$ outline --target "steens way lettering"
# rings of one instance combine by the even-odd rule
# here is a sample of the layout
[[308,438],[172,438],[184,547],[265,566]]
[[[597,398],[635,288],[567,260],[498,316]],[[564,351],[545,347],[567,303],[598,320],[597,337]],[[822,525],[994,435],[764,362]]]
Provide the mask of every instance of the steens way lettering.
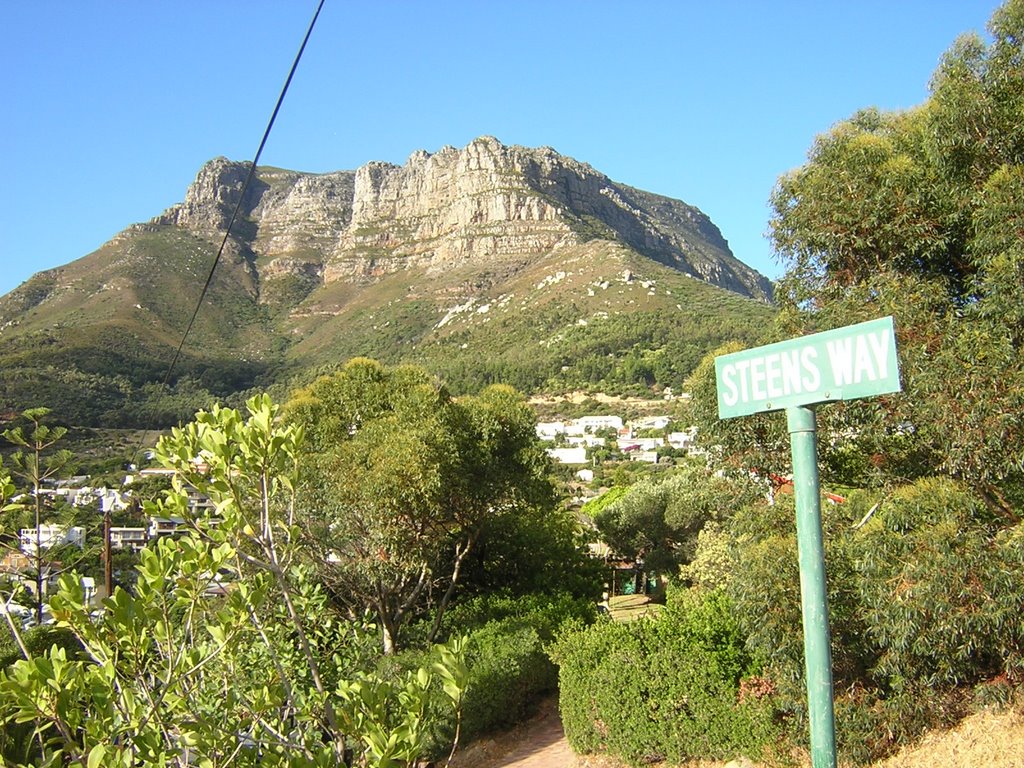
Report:
[[892,321],[890,317],[716,358],[716,368],[720,417],[724,418],[757,412],[777,410],[790,406],[867,396],[900,390]]

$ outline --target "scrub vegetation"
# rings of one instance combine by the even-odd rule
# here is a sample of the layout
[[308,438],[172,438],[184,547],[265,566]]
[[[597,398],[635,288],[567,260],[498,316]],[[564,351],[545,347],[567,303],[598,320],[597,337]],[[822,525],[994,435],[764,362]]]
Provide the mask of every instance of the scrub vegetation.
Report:
[[[155,459],[176,474],[146,510],[189,518],[189,533],[143,551],[134,584],[118,588],[98,615],[89,615],[79,580],[67,575],[49,605],[59,627],[22,630],[8,611],[0,690],[0,751],[10,765],[397,766],[445,760],[461,742],[510,725],[557,685],[567,738],[579,752],[608,754],[632,764],[741,756],[791,766],[807,741],[798,564],[788,436],[780,413],[719,420],[713,356],[889,315],[893,316],[903,392],[817,407],[823,519],[840,763],[865,765],[977,710],[1022,707],[1024,686],[1024,229],[1024,0],[1009,0],[991,19],[991,41],[964,37],[944,56],[924,105],[898,114],[865,109],[817,139],[806,164],[780,179],[772,197],[771,238],[786,267],[775,311],[702,287],[627,279],[573,301],[448,309],[413,300],[389,312],[349,307],[383,335],[356,334],[337,365],[313,316],[291,350],[319,369],[293,368],[277,399],[259,393],[242,410],[213,404],[160,438]],[[525,399],[510,383],[528,392],[557,387],[631,392],[683,385],[704,452],[656,472],[602,472],[614,487],[575,516],[558,496]],[[111,419],[130,401],[155,420],[170,424],[187,406],[178,389],[131,401],[151,381],[111,379],[82,360],[64,390],[92,394]],[[596,611],[608,574],[584,546],[599,538],[664,608],[626,622]],[[31,380],[33,350],[68,341],[39,328],[5,350],[4,387]],[[196,397],[241,396],[281,351],[214,381],[189,377]],[[4,526],[18,512],[17,483],[0,470]],[[683,316],[665,309],[703,295],[724,311]],[[28,313],[58,288],[42,278],[23,294]],[[194,519],[188,512],[188,489],[210,496],[216,511]],[[631,311],[600,313],[605,290],[620,291]],[[371,338],[388,339],[389,351],[365,348]],[[228,577],[229,588],[210,591],[215,575]],[[574,278],[551,273],[544,289]]]

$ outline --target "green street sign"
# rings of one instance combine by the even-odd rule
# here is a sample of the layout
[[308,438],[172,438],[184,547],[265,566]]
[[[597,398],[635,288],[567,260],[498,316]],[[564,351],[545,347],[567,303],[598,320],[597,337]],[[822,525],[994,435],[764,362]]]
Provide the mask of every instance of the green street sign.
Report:
[[722,356],[715,359],[719,416],[723,419],[817,403],[860,398],[901,391],[892,316]]
[[832,669],[816,443],[816,417],[813,404],[864,397],[901,391],[892,316],[850,326],[719,357],[715,359],[719,415],[721,419],[786,409],[791,445],[796,516],[812,768],[837,768]]

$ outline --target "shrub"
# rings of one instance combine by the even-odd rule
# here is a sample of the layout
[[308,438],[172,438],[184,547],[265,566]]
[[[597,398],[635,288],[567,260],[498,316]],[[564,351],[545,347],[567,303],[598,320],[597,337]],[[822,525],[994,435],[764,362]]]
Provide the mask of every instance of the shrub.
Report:
[[[729,523],[735,549],[735,568],[728,583],[728,591],[736,605],[740,627],[747,637],[751,650],[766,663],[784,691],[791,692],[792,708],[801,717],[804,707],[804,674],[801,600],[794,499],[792,495],[779,495],[774,505],[754,504],[739,511]],[[865,630],[860,616],[850,549],[850,516],[859,514],[862,505],[870,500],[866,499],[848,506],[838,507],[822,504],[822,521],[825,549],[826,578],[832,641],[831,648],[836,686],[839,690],[861,680],[866,650],[862,640]]]
[[[38,745],[33,737],[34,733],[34,723],[28,722],[24,723],[8,722],[0,730],[0,765],[9,764],[34,764],[39,761]],[[82,646],[72,632],[68,629],[45,625],[34,627],[24,632],[22,636],[26,647],[33,657],[45,656],[52,645],[64,649],[68,658],[78,658],[82,652]],[[6,670],[13,664],[24,657],[5,621],[0,624],[0,670]]]
[[[24,632],[23,637],[24,642],[30,654],[34,657],[42,656],[54,645],[64,649],[69,659],[79,657],[82,651],[81,644],[69,629],[45,625],[32,628]],[[4,621],[0,626],[0,634],[3,638],[3,642],[0,646],[0,670],[5,669],[18,660],[23,658],[22,654]]]
[[467,660],[470,671],[470,683],[464,700],[463,732],[468,740],[495,730],[511,727],[525,718],[533,709],[540,697],[555,690],[558,681],[557,671],[545,653],[540,633],[524,619],[508,619],[492,622],[471,634]]
[[[963,485],[947,478],[923,478],[885,495],[852,491],[844,505],[822,507],[838,733],[842,755],[857,762],[878,759],[932,727],[953,724],[970,708],[965,687],[1002,679],[1008,687],[978,688],[978,696],[1008,699],[1024,677],[1024,527],[1008,521]],[[779,497],[775,505],[745,507],[729,523],[736,565],[728,584],[751,650],[762,657],[779,686],[779,706],[794,715],[794,733],[804,740],[807,732],[797,551],[792,497]]]
[[596,608],[592,600],[575,596],[565,592],[557,591],[544,594],[535,593],[519,596],[504,594],[494,594],[479,596],[458,604],[446,612],[444,623],[446,634],[454,634],[484,627],[490,623],[520,618],[536,629],[542,642],[546,643],[552,641],[561,625],[567,622],[592,623],[596,617]]
[[760,670],[746,650],[728,599],[719,592],[707,594],[688,593],[671,597],[668,608],[656,619],[643,619],[627,623],[602,622],[583,630],[564,632],[551,651],[559,666],[560,702],[567,738],[577,753],[610,752],[634,765],[660,759],[675,763],[694,758],[730,758],[741,754],[756,756],[771,750],[783,731],[775,721],[771,695],[740,700],[741,679]]
[[[447,635],[467,633],[469,638],[465,660],[469,671],[469,685],[462,704],[461,742],[465,743],[488,733],[513,726],[529,716],[541,698],[555,690],[559,674],[544,649],[564,626],[581,626],[596,619],[594,602],[562,593],[550,595],[535,594],[517,597],[502,595],[481,596],[452,607],[445,615],[444,626]],[[431,728],[428,751],[433,757],[441,757],[455,733],[456,721],[449,707],[431,705],[427,719]],[[397,676],[426,663],[429,651],[409,651],[396,657],[384,658],[380,672],[390,676]]]
[[1024,638],[1024,551],[1015,528],[999,531],[998,522],[984,502],[950,479],[926,478],[895,492],[856,536],[858,589],[869,638],[877,648],[878,658],[870,673],[874,681],[897,690],[914,681],[935,687],[971,684],[1005,672],[1014,674],[1021,669]]

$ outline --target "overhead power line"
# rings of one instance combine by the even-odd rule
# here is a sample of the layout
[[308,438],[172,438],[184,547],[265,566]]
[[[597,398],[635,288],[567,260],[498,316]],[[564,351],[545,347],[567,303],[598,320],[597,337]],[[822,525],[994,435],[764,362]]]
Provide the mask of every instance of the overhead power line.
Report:
[[[226,226],[223,237],[189,321],[168,367],[162,382],[162,386],[168,386],[173,372],[181,356],[182,350],[193,327],[212,283],[213,278],[245,198],[246,193],[254,176],[260,158],[304,51],[324,4],[325,0],[319,1],[279,95],[247,174],[231,216]],[[137,456],[142,444],[142,440],[133,455]],[[144,441],[146,433],[142,435]]]

